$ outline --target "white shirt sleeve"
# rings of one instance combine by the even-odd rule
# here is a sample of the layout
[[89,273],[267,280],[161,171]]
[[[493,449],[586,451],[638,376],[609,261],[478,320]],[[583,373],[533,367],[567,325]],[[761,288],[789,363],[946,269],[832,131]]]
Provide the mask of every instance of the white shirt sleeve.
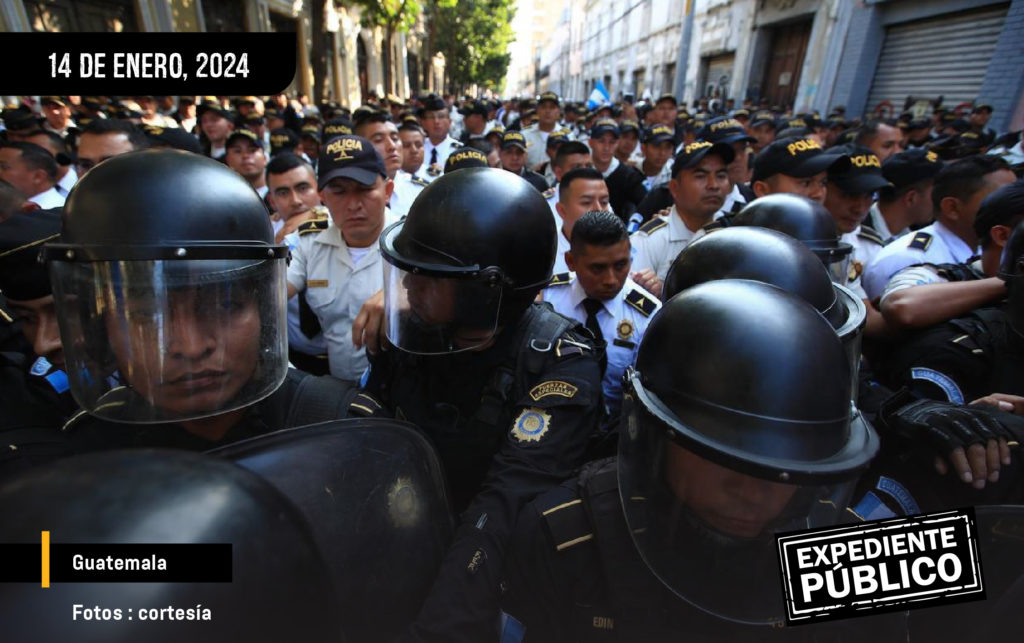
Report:
[[884,301],[886,297],[895,292],[912,287],[934,283],[946,282],[947,280],[940,276],[933,266],[927,265],[917,265],[908,267],[901,270],[892,276],[885,288],[880,301]]
[[300,241],[291,249],[291,259],[288,266],[287,273],[287,282],[299,292],[305,291],[307,275],[305,251],[308,249],[308,244]]

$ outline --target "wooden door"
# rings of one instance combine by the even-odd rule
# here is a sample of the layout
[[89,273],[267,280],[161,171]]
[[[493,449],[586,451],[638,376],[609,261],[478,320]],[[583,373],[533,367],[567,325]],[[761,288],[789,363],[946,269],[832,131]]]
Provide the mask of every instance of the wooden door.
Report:
[[811,20],[775,27],[770,56],[762,86],[762,95],[768,99],[770,105],[779,107],[784,110],[792,105],[797,91],[812,24]]

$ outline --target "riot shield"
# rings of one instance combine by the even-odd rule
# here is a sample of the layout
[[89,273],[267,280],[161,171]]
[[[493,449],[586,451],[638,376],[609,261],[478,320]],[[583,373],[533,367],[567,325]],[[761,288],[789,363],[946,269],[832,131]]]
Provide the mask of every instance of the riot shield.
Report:
[[442,469],[432,446],[411,424],[387,419],[349,419],[284,430],[225,446],[210,453],[229,459],[261,476],[282,491],[305,516],[327,563],[339,600],[338,607],[347,636],[354,641],[391,641],[413,621],[434,579],[452,535],[452,520],[446,497]]
[[0,490],[0,543],[31,543],[31,563],[39,571],[41,531],[49,531],[53,551],[57,545],[81,544],[230,543],[230,582],[63,582],[56,576],[46,589],[38,575],[33,582],[0,582],[0,623],[5,641],[58,641],[63,640],[115,642],[232,641],[343,640],[330,581],[317,547],[301,513],[274,487],[242,467],[208,456],[175,451],[137,450],[82,455],[34,469],[5,482]]

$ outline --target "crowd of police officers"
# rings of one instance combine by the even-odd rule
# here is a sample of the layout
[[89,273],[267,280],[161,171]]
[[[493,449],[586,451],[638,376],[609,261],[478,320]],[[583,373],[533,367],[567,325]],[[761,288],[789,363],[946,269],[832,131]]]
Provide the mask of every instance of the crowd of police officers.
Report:
[[[839,106],[826,115],[700,99],[689,109],[673,97],[585,106],[549,93],[518,100],[374,97],[356,109],[285,97],[29,97],[4,109],[0,146],[0,486],[4,542],[34,541],[41,526],[70,542],[234,542],[236,582],[228,586],[163,583],[146,590],[169,600],[207,602],[221,617],[190,630],[43,618],[48,595],[7,586],[0,612],[40,616],[44,634],[81,633],[103,640],[203,638],[467,641],[697,640],[987,638],[1020,631],[1022,498],[1019,446],[1024,433],[1024,158],[1020,132],[998,135],[987,127],[992,106],[852,118]],[[946,608],[784,628],[774,533],[975,505],[989,597],[972,610]],[[128,596],[109,585],[92,587],[110,602]]]

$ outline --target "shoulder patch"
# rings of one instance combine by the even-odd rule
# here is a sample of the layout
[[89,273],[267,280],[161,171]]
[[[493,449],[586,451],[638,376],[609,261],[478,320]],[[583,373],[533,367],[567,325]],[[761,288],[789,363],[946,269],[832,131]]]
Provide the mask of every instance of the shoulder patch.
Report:
[[932,242],[932,236],[930,233],[922,232],[916,232],[907,247],[926,251]]
[[940,388],[946,396],[948,401],[955,404],[964,404],[965,400],[962,391],[953,379],[947,375],[929,368],[919,367],[915,367],[911,369],[911,378],[930,382]]
[[300,235],[319,233],[325,230],[329,227],[329,220],[326,218],[318,219],[309,220],[301,224],[295,231]]
[[858,237],[878,244],[879,245],[885,245],[881,235],[873,229],[862,225],[858,233]]
[[410,182],[415,185],[422,187],[426,187],[430,185],[430,183],[420,177],[416,176],[412,176],[410,179]]
[[542,192],[542,196],[547,200],[550,200],[555,194],[557,188],[551,187],[546,190]]
[[524,408],[513,422],[513,427],[510,435],[521,444],[540,442],[549,429],[551,421],[551,415],[539,407]]
[[652,299],[640,291],[633,289],[629,293],[625,298],[626,303],[636,309],[646,317],[648,317],[655,312],[658,306],[658,302]]
[[578,387],[563,381],[555,380],[540,383],[531,389],[529,394],[533,401],[538,401],[544,397],[553,396],[558,396],[570,399],[574,397],[578,391]]
[[553,275],[548,283],[548,287],[554,286],[558,286],[567,285],[571,282],[571,273],[568,272],[564,273],[560,273]]
[[638,231],[649,234],[668,225],[668,221],[660,217],[653,217],[653,218],[641,226]]

